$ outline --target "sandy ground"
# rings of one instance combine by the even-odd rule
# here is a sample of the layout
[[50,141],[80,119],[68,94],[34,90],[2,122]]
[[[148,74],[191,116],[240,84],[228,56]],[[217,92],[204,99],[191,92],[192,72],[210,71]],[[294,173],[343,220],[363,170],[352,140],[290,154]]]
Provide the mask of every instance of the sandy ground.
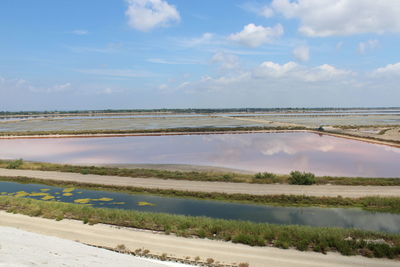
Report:
[[[334,253],[323,254],[311,252],[304,252],[266,247],[253,247],[227,242],[204,239],[185,238],[139,230],[124,228],[119,228],[107,225],[99,224],[91,226],[78,221],[68,220],[56,221],[47,219],[7,213],[0,210],[0,226],[14,227],[23,230],[70,240],[78,240],[83,243],[113,248],[120,244],[124,244],[128,249],[144,248],[149,249],[151,254],[160,254],[165,253],[169,256],[180,258],[188,256],[192,259],[198,256],[202,259],[212,258],[222,263],[235,263],[248,262],[251,267],[266,266],[351,266],[399,266],[399,262],[390,260],[372,259],[359,256],[344,256]],[[1,254],[3,250],[9,251],[7,243],[19,242],[29,244],[29,240],[7,239],[0,235],[0,240],[2,247],[0,251],[0,264],[5,259]],[[58,251],[78,255],[83,252],[68,248],[64,251]],[[39,255],[49,255],[49,251],[37,250]],[[18,255],[26,253],[26,251],[13,251]],[[97,251],[90,259],[96,260],[93,256],[97,255]],[[121,256],[120,260],[122,261],[126,258]],[[133,266],[123,264],[119,266]],[[36,249],[34,245],[30,249]],[[116,266],[104,264],[104,266]],[[145,265],[132,265],[136,266],[147,266]],[[30,244],[38,244],[34,242]]]
[[184,267],[189,265],[170,262],[164,262],[157,260],[137,257],[87,245],[73,241],[52,236],[48,236],[9,227],[0,226],[0,266],[82,266],[93,267],[97,266],[101,267],[106,266],[132,266],[155,267],[163,267],[167,266],[174,267]]
[[351,186],[329,185],[317,185],[307,186],[280,184],[256,184],[238,183],[216,182],[187,181],[181,180],[167,180],[151,178],[136,178],[113,176],[90,175],[85,175],[77,173],[68,173],[45,171],[19,170],[5,169],[0,168],[0,176],[15,177],[27,177],[52,180],[80,182],[98,184],[124,186],[131,186],[147,188],[172,189],[205,192],[239,193],[257,195],[272,195],[283,194],[315,196],[332,196],[353,197],[376,196],[400,196],[400,186],[392,186],[388,187],[376,186]]

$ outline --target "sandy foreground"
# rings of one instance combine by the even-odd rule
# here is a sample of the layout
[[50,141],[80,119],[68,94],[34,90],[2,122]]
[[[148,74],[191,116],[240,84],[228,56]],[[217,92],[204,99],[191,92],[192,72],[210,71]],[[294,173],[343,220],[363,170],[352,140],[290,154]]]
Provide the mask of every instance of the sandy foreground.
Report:
[[320,196],[326,196],[337,197],[335,196],[350,197],[381,196],[400,196],[400,186],[357,186],[325,185],[316,185],[308,186],[281,184],[255,184],[239,183],[217,182],[188,181],[180,180],[148,178],[137,178],[113,176],[92,175],[92,174],[85,175],[77,173],[71,173],[47,171],[19,170],[0,168],[0,176],[13,177],[27,177],[51,180],[60,181],[81,182],[86,183],[110,185],[123,186],[130,186],[148,188],[169,189],[194,191],[199,192],[218,192],[231,194],[236,193],[259,195],[276,195],[280,194],[295,195]]
[[[119,255],[99,249],[90,248],[73,242],[59,239],[75,240],[87,244],[113,248],[120,244],[124,244],[130,250],[141,248],[149,249],[150,253],[160,255],[164,253],[179,258],[184,258],[189,255],[192,259],[198,256],[202,259],[212,258],[217,261],[227,264],[246,262],[252,267],[265,266],[383,266],[399,266],[399,262],[385,259],[372,259],[359,256],[344,256],[334,253],[323,254],[311,252],[304,252],[266,247],[253,247],[227,242],[204,239],[186,238],[141,230],[117,227],[101,224],[90,226],[79,221],[69,220],[58,221],[16,214],[10,214],[0,210],[0,265],[13,262],[29,265],[31,261],[36,260],[41,265],[54,259],[54,263],[60,264],[64,261],[73,265],[79,259],[79,266],[93,266],[100,261],[105,266],[158,266],[156,262],[150,262],[146,265],[144,260],[126,255]],[[23,231],[17,232],[5,227],[12,227]],[[49,238],[41,235],[53,236],[59,238]],[[130,264],[124,264],[125,260],[130,260]],[[105,264],[108,260],[112,265]],[[24,231],[38,233],[33,234]],[[139,260],[137,265],[135,260]]]
[[85,266],[89,267],[104,266],[132,266],[155,267],[184,267],[188,265],[170,262],[164,262],[157,260],[137,257],[87,245],[73,241],[56,237],[43,235],[9,227],[0,226],[0,266]]

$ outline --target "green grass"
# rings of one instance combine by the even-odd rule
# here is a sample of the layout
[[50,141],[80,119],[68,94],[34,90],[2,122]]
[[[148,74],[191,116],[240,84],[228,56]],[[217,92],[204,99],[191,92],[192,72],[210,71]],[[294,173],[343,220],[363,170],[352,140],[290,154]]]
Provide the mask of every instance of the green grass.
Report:
[[369,197],[355,198],[333,197],[320,197],[300,195],[261,195],[239,194],[231,194],[211,192],[202,192],[184,191],[169,189],[155,189],[126,186],[117,186],[96,184],[49,180],[21,177],[0,177],[0,181],[6,181],[22,183],[30,183],[69,188],[77,188],[102,191],[111,191],[132,194],[145,194],[162,196],[167,197],[191,198],[196,199],[221,201],[261,205],[303,207],[307,206],[316,207],[323,207],[361,208],[366,210],[379,212],[400,213],[400,197]]
[[[330,228],[299,226],[289,226],[255,223],[240,221],[207,218],[144,212],[99,208],[94,208],[89,206],[65,203],[39,201],[39,200],[0,196],[0,209],[10,212],[53,219],[65,218],[79,220],[91,224],[100,223],[158,231],[162,231],[168,234],[173,233],[179,236],[188,237],[194,236],[198,237],[228,241],[254,246],[273,246],[283,248],[294,248],[300,250],[311,250],[325,253],[329,251],[336,251],[344,255],[361,255],[371,257],[383,257],[399,259],[400,249],[400,235],[372,232],[352,229]],[[384,242],[374,242],[374,240],[384,240]]]
[[[14,167],[17,169],[30,170],[53,171],[77,173],[129,177],[153,178],[182,180],[205,181],[212,181],[246,183],[256,183],[265,184],[278,183],[287,184],[290,176],[274,174],[266,172],[253,175],[249,174],[216,172],[201,172],[193,171],[189,172],[147,169],[135,169],[108,167],[84,166],[68,165],[48,163],[28,162],[17,160],[18,161],[6,160],[0,160],[0,168],[9,168]],[[315,184],[322,184],[349,185],[366,185],[389,186],[400,185],[400,178],[374,178],[352,177],[338,177],[324,176],[322,177],[315,177]]]

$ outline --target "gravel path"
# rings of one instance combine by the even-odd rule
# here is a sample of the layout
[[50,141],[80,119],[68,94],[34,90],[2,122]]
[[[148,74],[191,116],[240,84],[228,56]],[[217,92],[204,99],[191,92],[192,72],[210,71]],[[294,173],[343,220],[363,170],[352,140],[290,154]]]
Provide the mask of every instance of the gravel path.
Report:
[[208,192],[237,193],[259,195],[270,195],[285,194],[315,196],[331,196],[354,197],[377,196],[400,196],[400,186],[352,186],[330,185],[319,185],[305,186],[281,184],[256,184],[238,183],[216,182],[185,181],[183,180],[167,180],[152,178],[136,178],[113,176],[90,175],[85,175],[77,173],[69,173],[46,171],[18,170],[6,169],[0,169],[0,176],[15,177],[19,176],[51,180],[80,182],[98,184],[124,186],[131,186],[149,188],[184,190],[202,192]]

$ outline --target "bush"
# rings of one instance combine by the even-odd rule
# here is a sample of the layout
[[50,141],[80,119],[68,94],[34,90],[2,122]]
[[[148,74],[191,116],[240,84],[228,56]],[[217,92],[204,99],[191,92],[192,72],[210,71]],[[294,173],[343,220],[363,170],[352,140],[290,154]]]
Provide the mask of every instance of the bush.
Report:
[[289,184],[302,185],[311,185],[316,183],[315,176],[313,173],[309,173],[297,171],[292,171],[288,179]]
[[11,161],[7,166],[6,168],[11,169],[16,169],[20,167],[23,163],[23,160],[22,159],[18,159],[18,160]]
[[255,174],[254,178],[257,179],[265,179],[272,180],[274,182],[278,182],[279,180],[279,179],[276,174],[267,172],[262,172],[264,173],[259,173]]

